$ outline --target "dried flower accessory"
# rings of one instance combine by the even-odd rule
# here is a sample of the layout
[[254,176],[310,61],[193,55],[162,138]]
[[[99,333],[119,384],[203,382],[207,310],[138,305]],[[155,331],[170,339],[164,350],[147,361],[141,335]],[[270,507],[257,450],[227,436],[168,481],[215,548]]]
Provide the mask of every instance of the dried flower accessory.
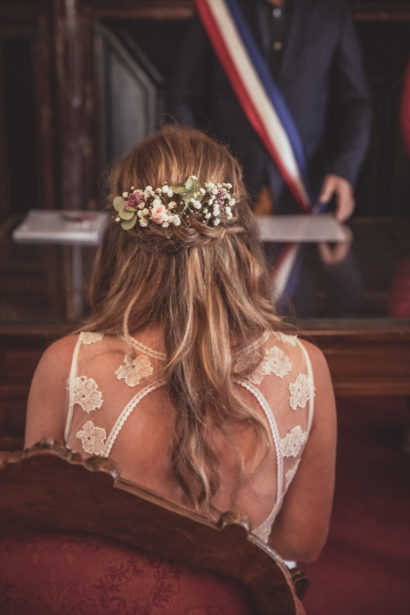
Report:
[[209,180],[202,186],[195,176],[190,176],[185,183],[171,186],[165,185],[155,189],[148,185],[145,189],[136,189],[132,186],[130,191],[114,198],[113,205],[117,213],[115,220],[121,223],[123,230],[132,230],[137,224],[141,227],[146,227],[152,222],[164,228],[171,226],[177,227],[181,224],[189,228],[193,217],[198,221],[208,226],[217,226],[224,220],[230,220],[232,216],[232,207],[237,203],[232,193],[232,185],[228,183],[216,184]]

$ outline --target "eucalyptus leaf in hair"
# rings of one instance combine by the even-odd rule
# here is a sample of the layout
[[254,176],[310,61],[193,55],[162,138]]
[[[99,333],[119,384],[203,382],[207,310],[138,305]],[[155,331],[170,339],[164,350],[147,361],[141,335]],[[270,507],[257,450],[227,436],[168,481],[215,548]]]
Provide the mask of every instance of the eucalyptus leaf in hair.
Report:
[[121,226],[123,229],[124,230],[130,230],[135,226],[137,221],[137,217],[133,215],[132,219],[128,220],[125,220],[121,222]]
[[120,211],[119,210],[118,214],[121,219],[121,220],[128,221],[134,218],[135,216],[135,211],[131,211],[124,210]]
[[171,186],[172,191],[177,194],[183,194],[186,190],[186,188],[184,184],[177,184]]
[[184,184],[179,184],[171,186],[173,192],[180,195],[183,202],[186,208],[188,207],[192,199],[200,202],[203,196],[203,192],[201,192],[201,185],[195,176],[190,176]]
[[115,209],[119,212],[123,210],[124,206],[124,198],[121,196],[116,196],[113,201],[113,205]]

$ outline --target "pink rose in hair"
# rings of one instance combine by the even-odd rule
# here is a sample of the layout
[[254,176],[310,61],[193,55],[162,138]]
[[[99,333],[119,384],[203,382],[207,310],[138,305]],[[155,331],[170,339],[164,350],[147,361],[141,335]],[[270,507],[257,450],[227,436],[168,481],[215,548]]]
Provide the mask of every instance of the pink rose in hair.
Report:
[[167,221],[168,217],[167,215],[167,211],[164,205],[160,202],[158,203],[153,205],[151,212],[151,216],[152,220],[158,224],[162,224],[163,222]]

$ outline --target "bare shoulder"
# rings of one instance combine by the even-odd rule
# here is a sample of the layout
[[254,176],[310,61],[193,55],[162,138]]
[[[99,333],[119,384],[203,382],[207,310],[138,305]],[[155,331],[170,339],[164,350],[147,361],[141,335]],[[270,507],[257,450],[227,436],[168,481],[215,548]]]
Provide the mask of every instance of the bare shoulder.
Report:
[[69,335],[54,342],[45,350],[38,365],[38,368],[43,369],[52,369],[53,373],[55,370],[62,371],[67,367],[70,367],[73,354],[78,339],[78,335]]
[[307,562],[316,559],[327,537],[333,495],[337,429],[335,401],[331,379],[326,360],[321,350],[313,344],[304,340],[300,340],[299,353],[304,354],[302,347],[306,352],[311,365],[314,390],[314,400],[311,430],[298,469],[285,497],[283,506],[273,527],[270,542],[285,558],[299,560]]
[[326,359],[322,351],[314,344],[310,342],[300,338],[300,342],[306,351],[308,355],[311,364],[313,375],[315,382],[322,381],[320,382],[324,383],[330,380],[330,374],[328,364]]
[[26,418],[26,435],[25,440],[26,446],[38,441],[43,437],[51,436],[62,442],[65,417],[66,385],[70,370],[73,354],[78,336],[71,335],[60,339],[48,347],[43,354],[38,364],[33,377],[28,398]]

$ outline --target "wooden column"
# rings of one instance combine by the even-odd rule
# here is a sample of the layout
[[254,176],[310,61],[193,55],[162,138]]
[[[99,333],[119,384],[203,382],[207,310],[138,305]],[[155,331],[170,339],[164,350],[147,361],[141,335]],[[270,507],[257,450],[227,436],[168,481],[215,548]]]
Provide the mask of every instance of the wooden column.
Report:
[[60,133],[60,145],[62,153],[61,174],[61,207],[69,209],[89,209],[95,208],[96,171],[99,167],[100,155],[100,140],[96,138],[96,124],[99,120],[96,116],[96,99],[98,92],[95,81],[94,29],[92,20],[82,12],[79,0],[53,0],[54,37]]

